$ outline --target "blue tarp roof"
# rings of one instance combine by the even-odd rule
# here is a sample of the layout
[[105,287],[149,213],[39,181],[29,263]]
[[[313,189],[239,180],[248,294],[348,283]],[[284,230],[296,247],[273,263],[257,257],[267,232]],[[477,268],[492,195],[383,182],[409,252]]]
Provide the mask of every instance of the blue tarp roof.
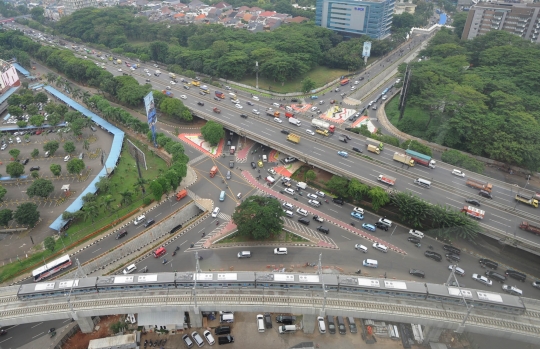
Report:
[[16,87],[12,87],[9,89],[4,93],[0,95],[0,104],[1,104],[7,100],[19,87],[18,86]]
[[16,63],[11,64],[21,73],[26,77],[29,77],[30,75],[30,73],[24,68],[20,65],[21,64]]
[[[82,197],[89,193],[94,194],[97,189],[95,185],[103,176],[107,177],[107,169],[111,170],[115,168],[121,152],[124,137],[125,133],[113,125],[58,91],[50,86],[45,86],[44,89],[55,97],[74,109],[80,112],[84,115],[91,118],[95,123],[113,135],[113,142],[104,167],[92,181],[66,210],[70,212],[75,212],[81,209],[83,204]],[[48,227],[54,230],[59,231],[65,223],[61,215]]]
[[439,23],[437,24],[444,25],[446,23],[447,19],[447,15],[443,13],[441,13],[440,16]]

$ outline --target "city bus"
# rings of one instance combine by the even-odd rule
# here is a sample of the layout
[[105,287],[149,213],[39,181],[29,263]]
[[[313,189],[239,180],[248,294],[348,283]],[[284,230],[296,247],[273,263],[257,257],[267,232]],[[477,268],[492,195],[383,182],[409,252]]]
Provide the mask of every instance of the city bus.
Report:
[[34,270],[33,269],[32,275],[34,279],[34,282],[38,282],[62,270],[67,268],[73,264],[68,254],[61,257]]

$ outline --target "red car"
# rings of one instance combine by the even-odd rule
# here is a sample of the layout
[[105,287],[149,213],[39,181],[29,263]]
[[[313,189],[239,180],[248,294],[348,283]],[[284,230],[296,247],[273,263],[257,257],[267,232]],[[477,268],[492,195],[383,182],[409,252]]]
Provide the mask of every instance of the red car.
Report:
[[36,135],[39,135],[43,132],[41,130],[37,130],[36,133]]
[[330,103],[330,104],[334,104],[335,102],[335,100],[331,100]]

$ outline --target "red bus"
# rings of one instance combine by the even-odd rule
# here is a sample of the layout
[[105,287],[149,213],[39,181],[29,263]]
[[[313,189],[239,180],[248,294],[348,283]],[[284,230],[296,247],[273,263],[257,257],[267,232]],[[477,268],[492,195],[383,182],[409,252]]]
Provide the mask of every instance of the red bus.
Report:
[[343,86],[349,83],[350,80],[348,78],[344,78],[346,79],[341,80],[340,85]]
[[153,252],[154,257],[157,258],[165,254],[166,253],[166,249],[163,247],[158,248],[156,251]]

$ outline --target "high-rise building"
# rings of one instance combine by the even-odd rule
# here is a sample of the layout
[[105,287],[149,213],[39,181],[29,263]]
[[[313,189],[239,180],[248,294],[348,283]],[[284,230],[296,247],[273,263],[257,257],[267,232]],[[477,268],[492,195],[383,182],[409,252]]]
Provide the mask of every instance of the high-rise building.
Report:
[[479,35],[485,34],[493,30],[503,30],[519,36],[533,42],[540,43],[539,35],[540,29],[540,3],[527,4],[519,3],[490,3],[482,2],[470,8],[464,29],[462,35],[462,39],[472,39]]
[[317,0],[316,5],[316,16],[315,20],[317,25],[333,30],[346,37],[352,38],[362,35],[366,35],[374,39],[383,39],[390,35],[390,30],[392,22],[395,0],[374,0],[370,1],[352,0]]
[[90,7],[97,7],[98,5],[97,0],[63,0],[60,2],[64,5],[65,11],[64,10],[65,15],[70,15],[74,12],[83,8]]

